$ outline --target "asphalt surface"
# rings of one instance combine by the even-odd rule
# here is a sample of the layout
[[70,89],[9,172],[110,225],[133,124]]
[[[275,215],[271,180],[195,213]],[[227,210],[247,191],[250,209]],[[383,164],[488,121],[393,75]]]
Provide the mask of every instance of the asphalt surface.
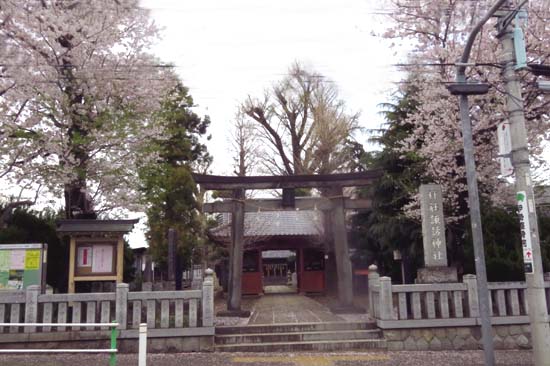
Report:
[[[335,353],[291,353],[287,354],[273,353],[188,353],[166,354],[149,354],[147,358],[147,366],[278,366],[364,366],[372,365],[387,366],[391,365],[408,366],[438,366],[442,365],[457,366],[484,365],[482,351],[441,351],[433,352],[423,351],[409,352],[357,352]],[[10,355],[0,354],[0,365],[11,366],[100,366],[109,364],[109,355],[75,355],[71,354],[59,355]],[[533,361],[531,351],[496,351],[497,365],[512,365],[516,366],[533,365]],[[119,354],[117,358],[117,366],[138,366],[137,354]]]

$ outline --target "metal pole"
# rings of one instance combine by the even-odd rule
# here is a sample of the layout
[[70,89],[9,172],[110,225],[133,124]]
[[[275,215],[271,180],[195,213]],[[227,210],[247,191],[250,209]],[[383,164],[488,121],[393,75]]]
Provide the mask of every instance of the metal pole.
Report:
[[[484,351],[485,365],[491,366],[495,365],[494,348],[489,305],[489,294],[487,280],[484,250],[478,187],[477,182],[472,134],[471,122],[469,112],[468,98],[466,94],[462,94],[459,98],[460,115],[463,135],[464,153],[467,181],[473,244],[474,248],[476,275],[477,282],[479,307],[481,321],[482,341]],[[460,62],[457,68],[457,83],[466,83],[465,70],[475,38],[483,26],[500,8],[507,0],[498,0],[487,13],[475,26],[468,37]]]
[[[111,331],[111,348],[112,350],[117,349],[117,327],[112,326]],[[116,352],[112,352],[110,355],[109,364],[111,366],[116,366]],[[117,321],[113,321],[114,324]]]
[[471,123],[469,113],[468,99],[467,95],[460,95],[460,113],[462,128],[466,171],[470,212],[470,217],[475,259],[475,264],[480,312],[483,350],[484,348],[485,365],[492,366],[495,364],[493,339],[489,307],[489,294],[487,280],[482,229],[481,219],[474,153]]
[[[527,214],[523,217],[524,223],[525,233],[522,237],[526,265],[526,276],[530,323],[535,362],[535,366],[550,366],[550,357],[548,353],[550,349],[550,330],[545,293],[538,225],[535,206],[535,201],[530,170],[529,153],[527,145],[527,136],[525,124],[523,98],[521,92],[521,87],[518,77],[514,71],[515,59],[513,39],[513,24],[509,24],[503,29],[499,30],[499,39],[503,46],[503,54],[501,60],[504,67],[503,76],[505,83],[507,106],[509,117],[512,146],[512,163],[515,173],[515,182],[516,192],[523,195],[523,202],[527,205]],[[530,240],[531,248],[526,245]]]
[[142,322],[139,326],[139,340],[138,361],[138,366],[146,366],[147,344],[147,324]]

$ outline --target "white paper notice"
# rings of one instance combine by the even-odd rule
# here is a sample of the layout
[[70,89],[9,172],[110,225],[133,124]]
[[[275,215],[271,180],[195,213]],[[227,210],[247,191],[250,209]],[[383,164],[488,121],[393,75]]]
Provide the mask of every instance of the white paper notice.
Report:
[[25,265],[25,250],[12,250],[11,253],[11,260],[10,269],[23,269],[25,268],[24,263]]
[[92,247],[90,246],[85,246],[87,247],[80,246],[82,247],[78,247],[77,254],[77,266],[80,267],[91,267],[92,265]]
[[92,273],[111,273],[113,270],[112,266],[113,264],[113,245],[93,245],[92,266]]

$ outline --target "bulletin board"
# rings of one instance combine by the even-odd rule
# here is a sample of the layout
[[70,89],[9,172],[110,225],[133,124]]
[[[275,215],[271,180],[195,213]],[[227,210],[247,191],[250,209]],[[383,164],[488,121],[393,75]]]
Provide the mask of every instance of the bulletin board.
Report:
[[117,237],[79,237],[71,236],[70,249],[70,257],[69,278],[68,293],[74,293],[76,288],[76,282],[114,281],[118,283],[122,282],[123,271],[124,243],[121,235]]
[[97,242],[77,241],[76,246],[75,276],[81,276],[116,275],[117,251],[117,241],[105,241]]
[[45,283],[47,248],[47,244],[0,244],[0,291],[5,291],[22,290],[31,285],[39,285],[43,290]]

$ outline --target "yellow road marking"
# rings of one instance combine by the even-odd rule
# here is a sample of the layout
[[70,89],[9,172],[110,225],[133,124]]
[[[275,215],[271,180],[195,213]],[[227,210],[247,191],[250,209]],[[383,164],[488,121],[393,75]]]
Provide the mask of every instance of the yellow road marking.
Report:
[[291,355],[287,357],[275,356],[232,357],[232,363],[274,363],[274,362],[287,364],[291,364],[297,366],[334,366],[336,361],[385,361],[391,359],[385,355],[325,355],[327,356],[319,355],[312,356],[298,355],[297,356]]

